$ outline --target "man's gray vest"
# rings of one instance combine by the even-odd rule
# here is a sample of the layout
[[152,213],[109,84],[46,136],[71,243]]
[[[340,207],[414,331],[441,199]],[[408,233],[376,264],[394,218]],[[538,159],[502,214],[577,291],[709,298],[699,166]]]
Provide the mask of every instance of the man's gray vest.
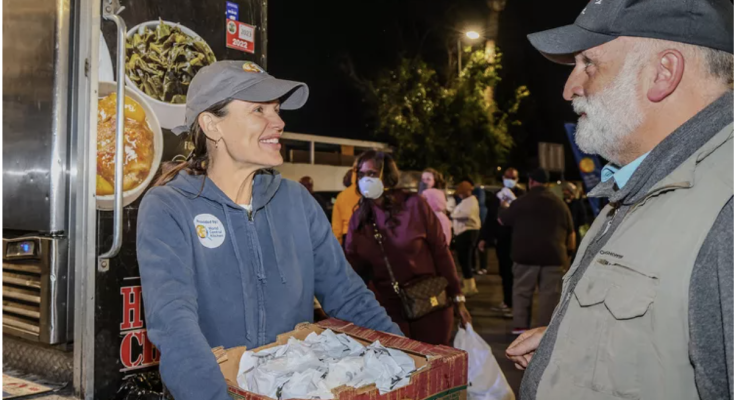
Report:
[[[553,353],[538,388],[537,399],[571,400],[623,399],[698,399],[693,370],[688,354],[689,332],[688,318],[690,276],[701,247],[719,213],[733,195],[733,123],[717,134],[667,177],[655,185],[644,199],[632,206],[606,244],[595,257],[573,291],[569,290],[568,280],[579,266],[579,261],[590,243],[605,226],[604,218],[597,219],[583,241],[576,261],[564,279],[563,297],[572,299],[560,325]],[[609,204],[600,215],[616,212]]]

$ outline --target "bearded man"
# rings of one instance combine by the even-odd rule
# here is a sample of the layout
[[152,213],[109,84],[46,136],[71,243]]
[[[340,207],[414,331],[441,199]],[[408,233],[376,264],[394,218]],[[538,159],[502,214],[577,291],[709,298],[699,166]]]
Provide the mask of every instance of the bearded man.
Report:
[[592,0],[572,25],[528,35],[533,46],[552,61],[574,65],[563,94],[580,116],[575,140],[583,151],[600,155],[610,161],[603,174],[603,181],[589,196],[608,197],[609,202],[583,240],[576,259],[563,281],[562,298],[548,327],[531,330],[520,336],[505,352],[525,373],[520,392],[520,399],[733,399],[733,4],[729,0]]

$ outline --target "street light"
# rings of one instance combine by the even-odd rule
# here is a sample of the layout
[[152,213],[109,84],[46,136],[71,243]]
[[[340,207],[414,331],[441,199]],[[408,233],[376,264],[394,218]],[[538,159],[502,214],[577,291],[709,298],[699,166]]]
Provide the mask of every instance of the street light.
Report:
[[[457,39],[458,57],[458,77],[462,76],[461,75],[462,65],[462,55],[461,36]],[[482,36],[476,31],[471,30],[464,33],[466,37],[471,40],[477,40]]]
[[480,38],[480,34],[478,32],[474,31],[467,31],[465,34],[467,38],[474,40],[475,40]]

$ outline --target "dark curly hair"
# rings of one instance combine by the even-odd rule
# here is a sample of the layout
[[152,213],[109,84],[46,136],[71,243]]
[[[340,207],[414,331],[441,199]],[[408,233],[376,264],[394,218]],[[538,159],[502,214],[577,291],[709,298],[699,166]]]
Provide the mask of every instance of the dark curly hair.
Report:
[[[395,161],[389,153],[374,150],[370,150],[361,154],[358,159],[356,164],[357,176],[358,182],[363,176],[360,171],[364,163],[368,161],[373,161],[377,169],[382,171],[382,180],[385,190],[380,207],[386,212],[388,218],[386,225],[390,228],[396,227],[398,221],[395,217],[399,212],[403,210],[404,202],[403,190],[396,188],[400,180],[400,172]],[[371,228],[372,223],[375,222],[375,217],[373,207],[376,201],[362,196],[359,205],[356,211],[358,213],[359,223],[357,229]],[[356,190],[359,192],[359,185]]]
[[431,168],[427,168],[421,173],[429,173],[433,175],[435,184],[434,183],[434,188],[442,190],[446,189],[446,182],[443,176],[440,172],[435,169]]
[[345,174],[343,178],[343,185],[346,187],[350,187],[352,184],[352,180],[354,172],[354,169],[350,168]]

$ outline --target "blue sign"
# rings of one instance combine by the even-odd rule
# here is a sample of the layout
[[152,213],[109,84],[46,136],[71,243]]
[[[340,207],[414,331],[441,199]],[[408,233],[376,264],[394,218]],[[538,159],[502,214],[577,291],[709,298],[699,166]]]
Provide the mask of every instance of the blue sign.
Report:
[[239,18],[239,8],[238,4],[231,2],[227,1],[229,2],[226,2],[226,15],[227,19],[238,20]]
[[[597,156],[587,154],[581,151],[574,140],[574,136],[576,129],[576,124],[572,123],[566,123],[565,127],[569,141],[575,157],[585,189],[585,193],[587,193],[600,183],[601,177],[601,164]],[[591,207],[595,216],[599,215],[600,207],[600,198],[588,198]]]

